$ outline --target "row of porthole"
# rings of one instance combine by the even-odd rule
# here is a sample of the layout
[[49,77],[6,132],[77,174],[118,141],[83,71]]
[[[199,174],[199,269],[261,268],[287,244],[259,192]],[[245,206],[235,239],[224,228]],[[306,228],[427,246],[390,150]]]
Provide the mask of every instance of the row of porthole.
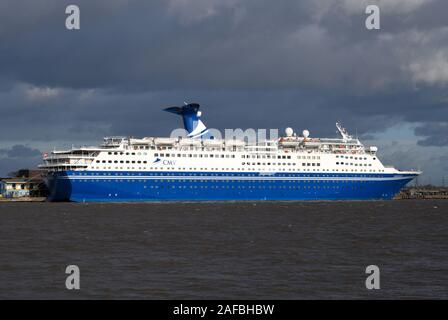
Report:
[[[209,189],[207,188],[214,189],[328,189],[345,189],[360,190],[364,188],[361,186],[342,187],[340,186],[300,186],[209,186],[211,187],[205,186],[154,186],[152,185],[148,187],[151,189],[184,189],[188,188],[193,189]],[[147,188],[147,186],[144,187]]]
[[[281,180],[284,183],[292,183],[307,184],[314,183],[331,184],[335,184],[353,183],[352,181],[348,181],[340,180],[342,181],[334,180],[324,181],[316,180],[298,180],[300,181],[292,180]],[[81,179],[80,182],[92,182],[90,181],[99,182],[133,182],[148,183],[148,180],[119,179],[107,179],[103,180],[95,179],[91,180]],[[257,183],[257,180],[213,180],[214,184],[225,183],[240,183],[238,184],[245,183],[245,184],[252,183]],[[177,183],[188,182],[185,180],[151,180],[152,182],[157,183]],[[189,183],[210,183],[210,180],[193,180]],[[279,180],[265,180],[267,181],[258,182],[258,184],[263,183],[278,183]],[[356,181],[357,184],[373,183],[373,181]]]
[[[209,189],[207,188],[214,189],[340,189],[339,186],[326,187],[314,186],[303,186],[305,187],[297,186],[209,186],[211,187],[205,186],[149,186],[149,188],[154,189],[177,189],[175,188],[182,189],[188,188],[193,189]],[[362,189],[359,187],[352,187],[352,189]]]
[[[223,177],[227,176],[232,177],[259,177],[263,175],[251,174],[243,175],[233,174],[226,174],[200,173],[196,174],[190,173],[158,173],[154,172],[156,173],[152,173],[152,176],[177,176],[181,175],[187,177],[193,177],[210,176]],[[339,175],[324,174],[306,175],[299,175],[281,174],[277,174],[272,177],[307,177],[311,178],[322,177],[329,177],[350,178],[357,177],[355,178],[364,177],[370,177],[367,175],[357,175],[353,176]],[[101,173],[92,173],[80,172],[78,173],[72,173],[69,175],[76,176],[113,176],[117,177],[125,175],[125,176],[129,175],[134,176],[142,176],[142,173],[135,174],[131,172],[129,173],[121,173],[117,174],[107,173],[99,174]],[[382,177],[383,175],[379,176]]]
[[[262,172],[258,169],[252,168],[205,168],[192,168],[194,167],[186,168],[164,167],[152,167],[148,168],[142,167],[134,168],[136,167],[93,167],[93,169],[100,170],[159,170],[169,170],[173,171],[186,170],[195,171],[193,170],[208,171],[251,171]],[[325,171],[329,172],[332,171],[339,172],[338,168],[334,170],[326,169],[296,169],[272,168],[267,169],[267,171],[278,172],[282,171],[285,172],[320,172]],[[341,169],[341,172],[362,173],[367,173],[367,170],[350,169]],[[368,170],[372,173],[377,173],[377,170]],[[378,170],[378,172],[386,172],[383,170]]]

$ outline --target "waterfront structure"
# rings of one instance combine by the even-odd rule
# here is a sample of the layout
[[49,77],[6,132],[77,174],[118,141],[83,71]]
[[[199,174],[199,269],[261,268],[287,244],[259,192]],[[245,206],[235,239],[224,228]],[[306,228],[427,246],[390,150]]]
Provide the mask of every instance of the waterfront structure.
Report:
[[39,196],[42,194],[41,189],[42,180],[30,180],[26,178],[22,178],[7,178],[0,180],[0,193],[1,197],[6,198],[11,198],[30,197]]

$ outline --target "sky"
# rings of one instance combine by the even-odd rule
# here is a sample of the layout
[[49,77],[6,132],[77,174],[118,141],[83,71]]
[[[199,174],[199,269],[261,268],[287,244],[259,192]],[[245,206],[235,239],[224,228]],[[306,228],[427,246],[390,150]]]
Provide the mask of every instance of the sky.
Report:
[[[384,163],[402,169],[419,169],[423,171],[420,183],[441,184],[444,176],[448,184],[448,4],[445,0],[279,0],[158,0],[152,1],[124,0],[1,0],[0,5],[0,177],[19,168],[37,166],[43,152],[74,145],[97,145],[107,135],[142,136],[167,136],[181,124],[180,119],[160,109],[169,106],[182,105],[184,101],[200,103],[205,125],[223,130],[227,128],[294,128],[298,133],[307,128],[314,137],[336,137],[335,121],[340,121],[365,144],[379,146],[379,155]],[[70,3],[80,7],[80,30],[67,30],[65,9]],[[380,30],[367,30],[365,7],[375,3],[380,9]]]

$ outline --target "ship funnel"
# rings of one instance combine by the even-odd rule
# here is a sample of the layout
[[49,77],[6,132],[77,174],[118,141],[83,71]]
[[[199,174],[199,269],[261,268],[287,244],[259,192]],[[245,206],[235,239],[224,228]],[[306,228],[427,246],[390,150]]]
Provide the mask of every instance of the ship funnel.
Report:
[[200,105],[197,103],[188,103],[190,104],[185,103],[185,105],[181,107],[176,106],[163,109],[165,111],[177,114],[182,116],[185,130],[188,132],[188,137],[192,138],[196,138],[201,137],[208,133],[208,129],[200,119],[201,113],[199,110]]

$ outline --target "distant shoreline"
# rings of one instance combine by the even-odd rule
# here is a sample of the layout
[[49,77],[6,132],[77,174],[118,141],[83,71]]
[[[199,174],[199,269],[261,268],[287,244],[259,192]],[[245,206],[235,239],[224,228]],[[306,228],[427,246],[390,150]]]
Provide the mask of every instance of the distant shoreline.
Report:
[[0,203],[3,202],[45,202],[46,198],[44,197],[19,197],[17,198],[0,198]]
[[[346,203],[354,202],[358,202],[383,201],[390,202],[408,200],[448,200],[448,195],[438,195],[416,196],[411,196],[404,194],[398,194],[394,199],[390,200],[380,200],[382,199],[374,200],[295,200],[287,201],[289,200],[273,201],[262,201],[264,200],[256,201],[249,200],[247,201],[197,201],[197,203],[218,202],[227,203],[243,202],[241,203],[250,202],[256,202],[260,203],[269,202],[277,202],[281,203],[288,202],[301,202],[305,203],[320,202],[348,202]],[[45,197],[29,197],[27,198],[0,198],[0,203],[13,203],[36,202],[47,202]],[[124,204],[128,203],[135,204],[162,203],[196,203],[196,201],[139,201],[135,202],[85,202],[88,203],[111,203]],[[67,201],[64,203],[77,203],[73,202]]]

